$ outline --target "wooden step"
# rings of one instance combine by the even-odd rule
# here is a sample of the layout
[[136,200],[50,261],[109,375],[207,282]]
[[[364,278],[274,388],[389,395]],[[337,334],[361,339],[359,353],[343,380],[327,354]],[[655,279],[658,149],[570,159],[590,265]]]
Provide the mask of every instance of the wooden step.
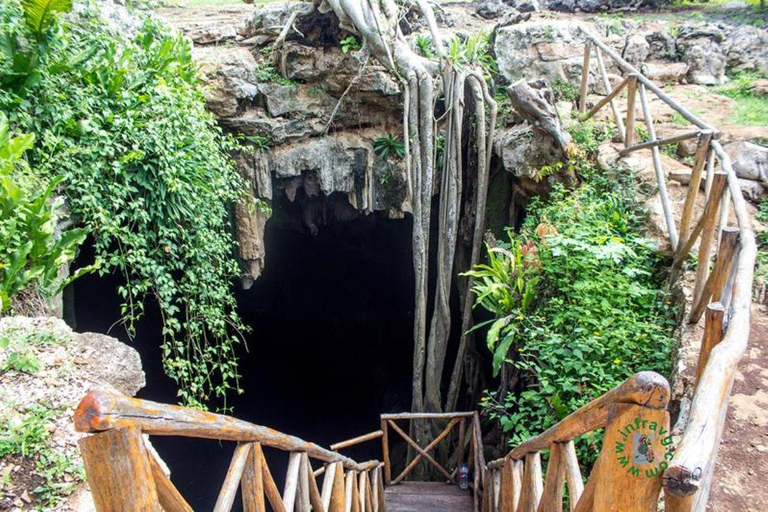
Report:
[[386,488],[385,493],[388,512],[429,512],[433,511],[450,512],[469,512],[473,510],[473,499],[470,491],[462,491],[458,486],[437,482],[407,482]]

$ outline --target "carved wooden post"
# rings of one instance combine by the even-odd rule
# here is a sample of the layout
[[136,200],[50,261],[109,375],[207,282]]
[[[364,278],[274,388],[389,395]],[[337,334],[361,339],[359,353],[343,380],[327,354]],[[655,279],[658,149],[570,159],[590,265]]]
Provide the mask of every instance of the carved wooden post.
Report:
[[583,62],[581,81],[580,87],[579,110],[580,114],[586,112],[586,103],[588,92],[589,76],[590,60],[592,43],[588,39],[585,44]]
[[388,431],[388,423],[385,419],[381,419],[381,429],[383,433],[382,438],[382,447],[384,467],[384,483],[389,486],[391,482],[391,466],[389,454]]
[[628,76],[628,89],[627,112],[626,125],[625,148],[628,148],[634,144],[635,128],[636,104],[638,79],[634,73]]
[[136,510],[157,511],[161,510],[148,456],[140,429],[133,427],[126,427],[109,430],[82,438],[78,442],[97,512],[120,512],[126,510]]
[[673,457],[672,448],[672,438],[669,431],[669,415],[666,409],[668,403],[669,393],[667,388],[662,408],[654,408],[634,403],[617,403],[611,407],[602,448],[598,461],[599,469],[591,478],[595,478],[593,512],[606,512],[620,510],[624,512],[649,512],[656,511],[662,483],[662,474]]

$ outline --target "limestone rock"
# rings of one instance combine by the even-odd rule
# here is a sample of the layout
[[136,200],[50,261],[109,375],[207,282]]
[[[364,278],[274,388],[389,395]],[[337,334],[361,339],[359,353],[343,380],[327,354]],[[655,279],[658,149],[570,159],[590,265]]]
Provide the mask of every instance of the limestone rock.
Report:
[[740,25],[729,30],[727,41],[727,66],[737,71],[756,71],[764,73],[768,72],[768,33],[763,29],[747,25]]
[[675,59],[677,52],[677,48],[675,40],[669,32],[664,30],[657,30],[646,34],[645,37],[649,45],[649,56],[654,59]]
[[714,24],[698,23],[688,23],[683,25],[677,39],[677,47],[685,62],[689,65],[688,78],[692,83],[707,85],[719,85],[725,82],[726,58],[726,51],[723,43],[725,36],[722,30]]
[[476,11],[478,15],[485,19],[494,19],[500,17],[508,7],[500,0],[480,0],[476,6]]
[[200,64],[203,80],[207,83],[206,96],[209,109],[219,118],[227,118],[236,116],[242,111],[245,105],[254,101],[258,93],[258,81],[255,74],[256,62],[253,56],[246,48],[239,47],[223,48],[200,49],[195,52],[196,61]]
[[518,11],[522,13],[528,13],[535,12],[540,10],[540,5],[538,0],[507,0],[507,2]]
[[521,124],[497,130],[494,139],[494,152],[499,156],[505,170],[518,178],[523,177],[535,179],[540,168],[546,165],[550,165],[557,161],[561,154],[555,141],[550,137],[543,136],[527,124]]
[[93,382],[107,383],[125,395],[134,396],[146,384],[140,356],[135,349],[122,343],[113,337],[96,333],[83,333],[74,335],[71,343],[74,350],[86,356],[82,369]]
[[686,79],[689,68],[688,64],[684,62],[645,62],[640,69],[643,74],[648,78],[655,81],[664,82],[668,82],[683,83]]
[[265,4],[262,8],[255,10],[251,18],[246,21],[243,31],[243,37],[252,37],[258,35],[267,35],[277,37],[293,13],[297,11],[305,12],[311,4],[299,1],[295,2],[275,2]]
[[739,178],[738,180],[740,188],[745,198],[754,202],[758,202],[766,195],[766,186],[761,182]]
[[633,34],[628,37],[623,52],[623,58],[632,65],[638,67],[646,60],[650,52],[650,45],[644,36],[640,34]]
[[768,148],[757,145],[750,142],[742,141],[732,143],[725,146],[726,151],[732,159],[732,166],[736,175],[740,178],[750,180],[759,181],[768,186]]

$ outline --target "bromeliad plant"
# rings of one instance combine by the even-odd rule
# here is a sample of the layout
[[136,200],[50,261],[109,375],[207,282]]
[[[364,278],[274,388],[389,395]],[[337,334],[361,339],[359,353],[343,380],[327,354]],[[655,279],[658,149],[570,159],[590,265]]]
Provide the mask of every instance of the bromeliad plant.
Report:
[[479,328],[491,323],[487,336],[487,347],[493,354],[492,364],[494,376],[497,376],[511,348],[519,338],[528,312],[533,304],[539,279],[540,264],[536,256],[537,249],[532,241],[525,244],[518,238],[510,236],[511,243],[487,248],[488,263],[477,265],[474,269],[463,274],[474,278],[472,290],[476,297],[475,307],[480,306],[495,314],[495,318],[475,327]]

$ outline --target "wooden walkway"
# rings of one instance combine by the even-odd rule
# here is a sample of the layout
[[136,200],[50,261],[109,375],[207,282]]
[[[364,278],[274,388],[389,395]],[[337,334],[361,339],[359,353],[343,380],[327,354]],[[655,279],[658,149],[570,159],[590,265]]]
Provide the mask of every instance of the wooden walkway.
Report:
[[385,493],[388,512],[429,512],[433,511],[448,512],[469,512],[473,510],[473,498],[470,491],[463,491],[456,485],[437,482],[407,482],[386,488]]

